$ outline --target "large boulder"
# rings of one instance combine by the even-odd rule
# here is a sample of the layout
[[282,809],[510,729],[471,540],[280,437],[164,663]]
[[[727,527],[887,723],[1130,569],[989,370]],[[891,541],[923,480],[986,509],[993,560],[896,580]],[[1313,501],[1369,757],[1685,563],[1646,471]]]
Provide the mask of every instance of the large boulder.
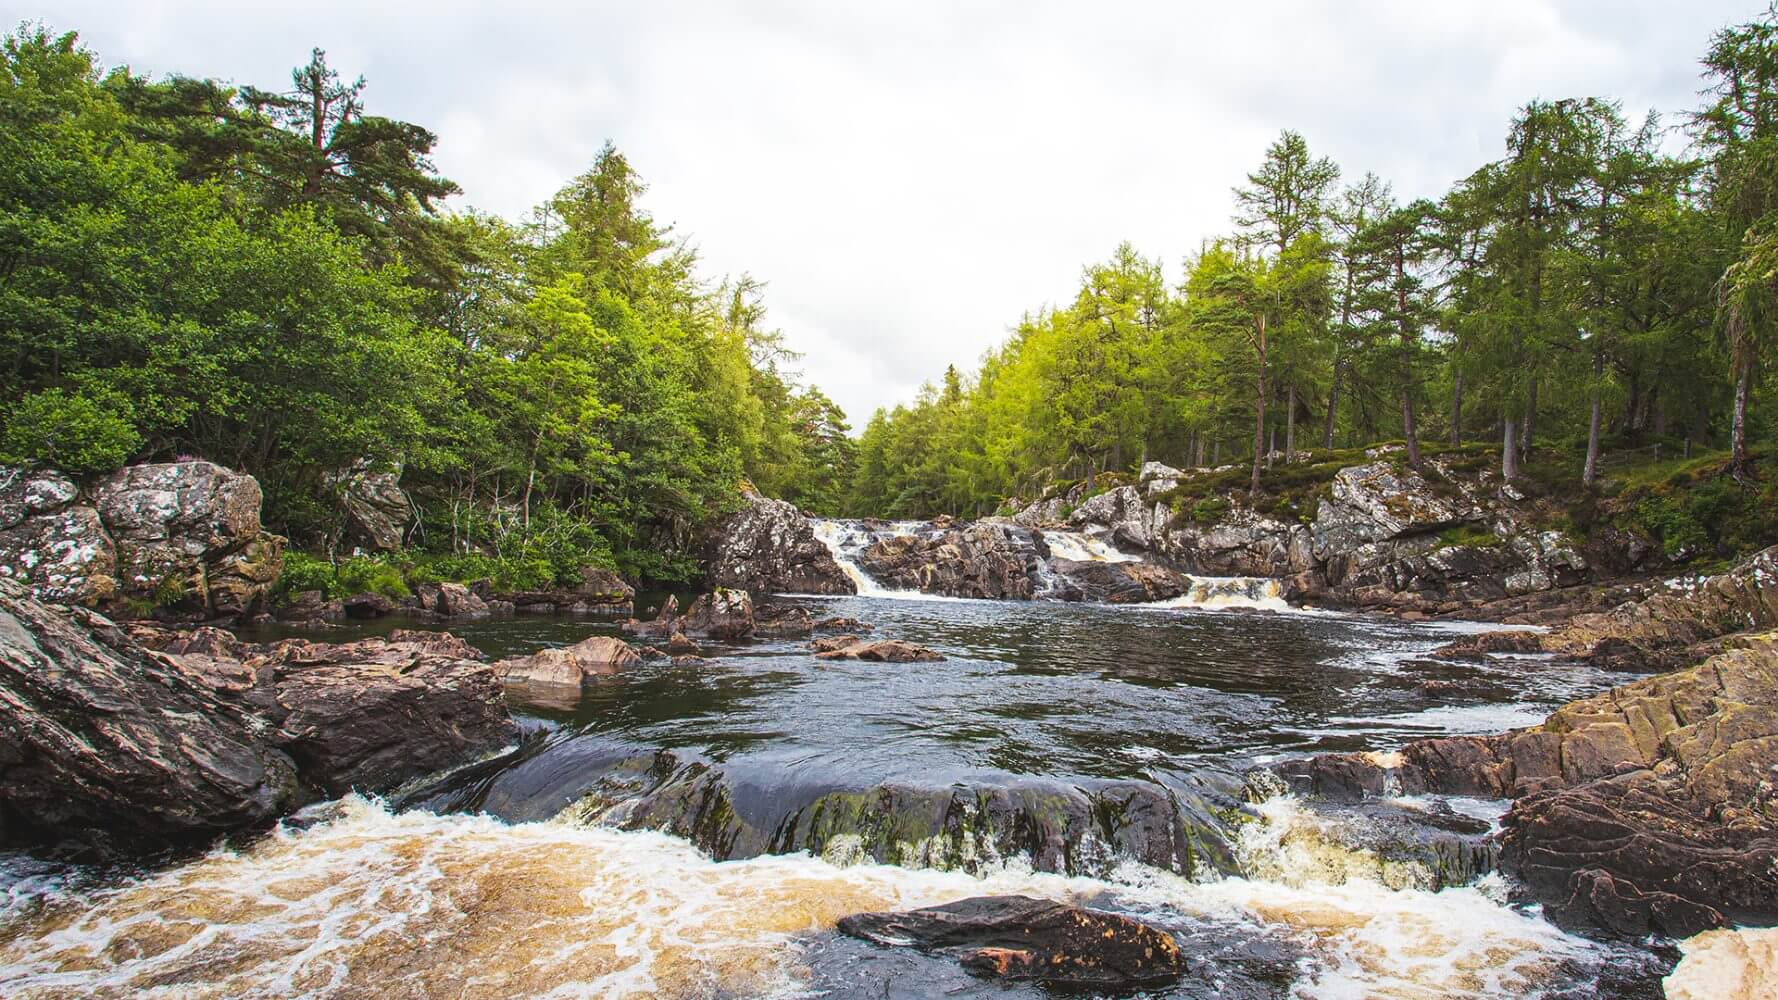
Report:
[[408,526],[414,521],[415,511],[409,498],[400,486],[401,468],[383,468],[367,461],[362,461],[327,476],[327,484],[336,496],[342,517],[343,540],[372,551],[395,551],[403,546]]
[[974,897],[944,905],[903,912],[862,913],[840,919],[839,932],[885,947],[911,947],[924,952],[953,956],[971,973],[995,979],[1037,982],[1066,989],[1122,990],[1166,985],[1182,977],[1188,964],[1171,934],[1128,917],[1027,896]]
[[[923,646],[902,640],[861,640],[854,636],[845,636],[835,640],[816,640],[816,659],[827,660],[856,660],[878,662],[942,662],[945,657]],[[838,639],[851,640],[844,643]]]
[[517,742],[518,731],[504,707],[497,675],[473,648],[446,633],[397,631],[388,638],[333,644],[291,640],[250,650],[242,662],[248,669],[271,668],[274,705],[265,713],[275,725],[270,741],[294,759],[304,784],[330,797],[356,790],[375,793]]
[[785,593],[843,595],[856,593],[856,585],[835,559],[831,550],[816,536],[813,523],[791,503],[747,493],[745,506],[715,527],[709,548],[708,575],[711,585],[762,594]]
[[128,633],[89,609],[46,606],[14,582],[0,581],[0,830],[15,840],[76,839],[134,848],[189,842],[270,820],[316,795],[335,796],[354,789],[375,793],[517,741],[518,730],[504,709],[494,672],[472,648],[447,634],[393,632],[388,638],[336,644],[290,640],[263,646],[247,644],[218,629],[180,631],[135,624]]
[[1191,588],[1191,580],[1182,574],[1158,565],[1141,561],[1098,561],[1055,559],[1050,565],[1053,572],[1070,584],[1068,596],[1091,602],[1116,603],[1150,603],[1179,597]]
[[94,508],[78,502],[82,491],[72,479],[53,470],[37,471],[14,467],[0,468],[0,576],[27,584],[40,597],[54,602],[96,606],[117,595],[116,548]]
[[142,648],[105,619],[85,609],[52,607],[37,600],[16,582],[0,581],[0,829],[15,837],[97,837],[160,842],[200,838],[274,817],[297,803],[297,770],[289,757],[263,739],[250,712],[174,659]]
[[733,641],[752,637],[755,627],[755,616],[753,604],[747,591],[732,589],[720,588],[697,598],[683,616],[676,620],[674,628],[688,635]]
[[1028,600],[1035,596],[1039,574],[1050,553],[1039,532],[1008,520],[995,518],[910,534],[893,534],[877,538],[858,559],[861,568],[884,587],[955,597]]
[[263,605],[282,568],[282,539],[263,531],[259,519],[261,495],[257,480],[206,461],[132,465],[102,478],[83,492],[70,478],[51,471],[0,470],[0,574],[29,583],[40,597],[60,602],[105,607],[127,600],[185,614],[207,617],[243,615]]

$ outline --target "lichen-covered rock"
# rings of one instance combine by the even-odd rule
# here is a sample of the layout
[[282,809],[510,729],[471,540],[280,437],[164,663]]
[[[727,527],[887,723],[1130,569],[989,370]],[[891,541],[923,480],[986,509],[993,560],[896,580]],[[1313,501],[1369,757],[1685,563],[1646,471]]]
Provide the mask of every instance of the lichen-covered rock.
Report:
[[0,470],[0,574],[28,583],[39,596],[53,601],[103,607],[128,599],[192,615],[211,617],[245,614],[263,605],[282,568],[282,539],[263,531],[259,520],[260,492],[257,480],[206,461],[133,465],[104,477],[83,492],[70,478],[51,471]]
[[840,932],[886,947],[912,947],[924,952],[952,955],[971,973],[995,979],[1038,982],[1068,989],[1127,989],[1168,984],[1182,977],[1188,964],[1171,934],[1125,916],[1086,909],[1055,901],[1023,896],[975,897],[913,911],[855,914],[837,922]]
[[272,818],[296,803],[297,777],[292,760],[262,739],[263,725],[177,661],[143,648],[105,619],[85,609],[52,607],[33,597],[18,583],[0,580],[0,816],[8,836],[93,838],[154,843],[200,838]]
[[380,468],[368,461],[363,461],[327,476],[327,483],[334,492],[343,517],[344,541],[375,551],[393,551],[402,547],[408,526],[414,521],[415,513],[410,499],[400,486],[401,468]]
[[753,635],[755,626],[754,607],[747,591],[722,588],[698,597],[684,615],[675,621],[676,628],[688,635],[731,641],[749,638]]
[[791,503],[747,493],[745,507],[721,522],[714,530],[709,547],[708,574],[711,585],[762,594],[785,593],[840,595],[856,593],[856,585],[838,564],[829,548],[816,537],[813,523]]
[[453,581],[418,585],[413,596],[421,609],[446,617],[482,616],[489,614],[489,604],[464,585]]

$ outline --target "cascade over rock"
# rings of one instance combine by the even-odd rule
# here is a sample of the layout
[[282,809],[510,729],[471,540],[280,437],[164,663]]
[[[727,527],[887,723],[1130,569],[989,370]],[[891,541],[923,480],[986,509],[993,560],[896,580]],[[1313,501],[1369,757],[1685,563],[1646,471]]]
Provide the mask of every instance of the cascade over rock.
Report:
[[859,566],[884,587],[952,597],[1029,600],[1036,596],[1038,572],[1050,553],[1041,533],[1006,519],[994,518],[942,527],[935,524],[930,532],[880,536],[858,559]]
[[57,472],[0,468],[0,574],[29,584],[39,596],[54,601],[102,607],[127,598],[202,617],[242,615],[262,606],[281,570],[283,540],[262,530],[259,518],[261,491],[255,478],[207,462],[193,461],[127,466],[82,490],[72,479]]
[[1338,798],[1381,796],[1387,789],[1516,799],[1504,822],[1502,863],[1546,903],[1547,912],[1562,922],[1598,926],[1628,935],[1656,932],[1679,936],[1730,923],[1768,924],[1778,920],[1778,795],[1769,776],[1778,770],[1778,633],[1738,639],[1741,644],[1685,671],[1656,675],[1563,707],[1540,726],[1498,736],[1433,739],[1411,743],[1397,755],[1337,755],[1292,762],[1278,768],[1300,793]]
[[765,498],[749,490],[745,495],[746,505],[715,528],[709,548],[708,573],[711,585],[762,594],[787,593],[843,595],[857,592],[853,581],[836,562],[830,550],[816,538],[812,524],[795,506],[785,501]]

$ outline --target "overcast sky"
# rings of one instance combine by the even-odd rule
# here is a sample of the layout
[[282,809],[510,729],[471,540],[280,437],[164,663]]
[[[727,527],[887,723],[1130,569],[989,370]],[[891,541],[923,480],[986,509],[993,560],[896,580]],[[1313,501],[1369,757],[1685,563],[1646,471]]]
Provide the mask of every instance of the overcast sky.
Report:
[[1295,128],[1353,178],[1374,170],[1405,196],[1435,195],[1500,151],[1509,115],[1527,99],[1597,96],[1620,98],[1629,117],[1691,108],[1699,85],[1696,63],[1714,29],[1756,16],[1765,0],[1638,0],[1627,2],[1126,3],[784,2],[569,4],[311,2],[275,5],[137,0],[0,0],[6,19],[78,30],[103,61],[157,76],[174,71],[278,88],[318,44],[345,76],[365,75],[371,112],[421,123],[440,135],[436,164],[465,190],[458,204],[518,217],[582,170],[609,137],[651,185],[644,205],[694,243],[708,278],[746,271],[767,282],[768,324],[784,329],[806,372],[861,425],[875,407],[906,400],[951,362],[966,372],[1027,310],[1070,299],[1082,268],[1128,238],[1179,281],[1184,256],[1228,226],[1230,193],[1281,128]]

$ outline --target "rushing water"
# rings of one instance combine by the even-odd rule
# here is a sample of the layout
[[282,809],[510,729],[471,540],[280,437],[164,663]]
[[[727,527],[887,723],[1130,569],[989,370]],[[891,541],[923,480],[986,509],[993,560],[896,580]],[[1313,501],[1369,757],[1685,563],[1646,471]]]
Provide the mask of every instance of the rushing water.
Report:
[[[513,705],[533,735],[519,751],[385,803],[348,798],[306,822],[184,862],[126,874],[12,857],[0,863],[0,995],[12,997],[1039,996],[974,981],[949,962],[839,939],[830,927],[848,912],[924,905],[1002,891],[1068,898],[1137,915],[1175,931],[1198,961],[1171,997],[1657,996],[1660,959],[1564,934],[1514,902],[1502,876],[1445,878],[1373,830],[1417,814],[1494,818],[1501,803],[1400,801],[1338,815],[1242,783],[1244,769],[1287,754],[1390,747],[1428,734],[1493,731],[1538,720],[1553,706],[1623,678],[1531,660],[1442,663],[1429,654],[1464,626],[1397,623],[1331,614],[866,598],[785,600],[875,623],[876,634],[927,644],[950,658],[938,664],[817,662],[798,639],[706,648],[709,665],[647,664],[589,685],[583,697]],[[611,625],[585,619],[513,618],[451,625],[493,657],[571,642]],[[1153,802],[1177,814],[1143,827]],[[1156,853],[1154,829],[1178,841]]]

